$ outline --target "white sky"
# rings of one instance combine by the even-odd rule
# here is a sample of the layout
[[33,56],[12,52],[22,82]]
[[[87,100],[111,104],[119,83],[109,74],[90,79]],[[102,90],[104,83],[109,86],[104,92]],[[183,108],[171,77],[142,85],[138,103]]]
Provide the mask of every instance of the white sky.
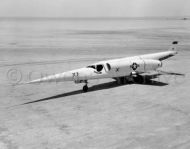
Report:
[[35,17],[135,17],[158,16],[190,16],[190,0],[0,0],[0,17],[4,16],[7,17],[28,17],[26,16]]

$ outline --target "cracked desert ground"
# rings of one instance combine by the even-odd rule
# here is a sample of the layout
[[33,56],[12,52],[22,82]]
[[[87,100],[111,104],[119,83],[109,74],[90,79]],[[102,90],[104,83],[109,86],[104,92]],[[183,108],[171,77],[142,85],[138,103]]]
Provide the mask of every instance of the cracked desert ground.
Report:
[[[190,149],[190,29],[190,20],[185,20],[108,20],[42,20],[31,20],[27,19],[16,20],[2,19],[0,22],[0,149]],[[176,72],[185,74],[185,76],[172,76],[166,75],[157,77],[150,84],[128,84],[120,86],[111,79],[89,81],[89,92],[85,93],[81,91],[83,84],[75,84],[72,82],[55,82],[31,85],[31,84],[14,85],[15,81],[26,82],[31,79],[39,78],[42,75],[54,74],[77,68],[79,68],[103,59],[109,59],[158,52],[167,50],[174,40],[179,40],[178,53],[176,56],[164,61],[162,70]]]

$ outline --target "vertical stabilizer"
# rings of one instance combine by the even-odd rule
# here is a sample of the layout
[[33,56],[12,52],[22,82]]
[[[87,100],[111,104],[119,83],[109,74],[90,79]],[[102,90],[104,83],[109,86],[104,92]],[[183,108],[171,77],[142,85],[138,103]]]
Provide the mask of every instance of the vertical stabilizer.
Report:
[[169,49],[169,51],[177,51],[177,49],[178,41],[173,41],[172,45]]

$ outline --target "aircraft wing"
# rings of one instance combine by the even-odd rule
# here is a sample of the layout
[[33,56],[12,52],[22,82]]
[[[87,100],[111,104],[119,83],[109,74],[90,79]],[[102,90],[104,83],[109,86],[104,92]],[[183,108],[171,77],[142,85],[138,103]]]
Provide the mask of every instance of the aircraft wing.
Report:
[[154,75],[158,76],[163,75],[174,75],[181,76],[185,76],[185,74],[179,73],[168,71],[156,70],[158,71],[152,71],[146,72],[139,74],[142,76],[154,76]]
[[170,72],[159,70],[157,72],[162,75],[172,75],[185,76],[185,74],[173,72]]

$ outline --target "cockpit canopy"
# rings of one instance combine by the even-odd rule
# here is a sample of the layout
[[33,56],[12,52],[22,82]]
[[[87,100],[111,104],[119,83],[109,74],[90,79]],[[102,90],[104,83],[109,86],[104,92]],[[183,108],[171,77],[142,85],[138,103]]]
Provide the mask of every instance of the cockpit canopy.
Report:
[[91,65],[87,66],[87,68],[91,68],[96,69],[95,65]]
[[[87,66],[87,68],[91,68],[96,70],[97,72],[101,72],[103,70],[104,66],[103,64],[98,64],[96,65],[91,65]],[[110,71],[111,69],[111,67],[109,63],[106,63],[107,70]]]
[[97,72],[101,72],[104,67],[103,64],[99,64],[95,65],[91,65],[86,67],[88,68],[92,68],[96,70]]

